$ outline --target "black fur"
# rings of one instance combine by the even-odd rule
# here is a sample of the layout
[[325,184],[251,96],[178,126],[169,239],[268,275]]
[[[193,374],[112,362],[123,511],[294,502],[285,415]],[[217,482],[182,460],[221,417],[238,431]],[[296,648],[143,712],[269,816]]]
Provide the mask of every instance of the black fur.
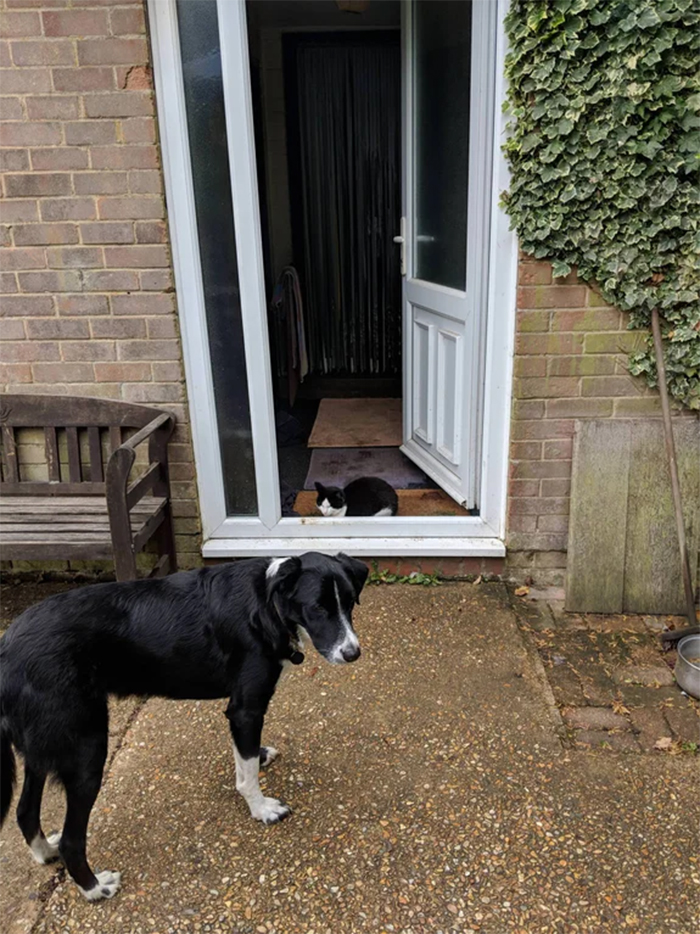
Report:
[[315,485],[318,494],[317,499],[317,507],[321,508],[322,503],[326,500],[335,511],[346,507],[345,516],[349,517],[358,516],[375,516],[383,510],[385,514],[396,515],[398,508],[398,497],[396,492],[388,482],[380,478],[374,477],[362,477],[352,481],[343,488],[332,486],[326,486],[317,481]]
[[359,655],[337,657],[339,642],[368,575],[366,565],[345,555],[331,557],[312,553],[275,563],[262,558],[180,573],[163,579],[91,585],[52,597],[19,615],[0,642],[1,687],[0,708],[2,818],[6,816],[11,801],[14,773],[13,746],[25,759],[25,781],[17,819],[28,843],[41,834],[39,815],[43,785],[48,775],[55,775],[66,789],[67,813],[59,850],[73,879],[86,891],[99,884],[85,858],[85,839],[89,816],[101,783],[107,748],[107,695],[142,695],[175,698],[230,698],[226,713],[236,746],[244,758],[267,755],[260,742],[264,716],[284,662],[294,651],[299,626],[305,629],[317,650],[329,660],[352,660]]

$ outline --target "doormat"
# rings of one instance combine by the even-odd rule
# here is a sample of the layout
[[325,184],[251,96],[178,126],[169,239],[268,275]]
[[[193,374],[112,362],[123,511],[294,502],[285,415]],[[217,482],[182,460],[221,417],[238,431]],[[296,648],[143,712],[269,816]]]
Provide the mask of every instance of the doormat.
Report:
[[343,487],[352,480],[364,476],[378,477],[390,483],[395,489],[430,488],[434,486],[422,470],[415,465],[396,447],[389,448],[351,448],[315,449],[312,453],[308,472],[304,485],[304,490],[314,490],[315,480],[327,485]]
[[307,444],[312,448],[353,448],[376,447],[399,447],[403,440],[402,423],[402,399],[374,398],[341,399],[323,398],[320,403],[317,416]]
[[[402,517],[413,516],[469,516],[470,512],[457,504],[447,493],[439,489],[398,489],[397,493],[399,501],[398,516]],[[320,521],[324,521],[316,507],[316,492],[302,491],[297,495],[294,505],[295,514],[303,517],[316,516]]]

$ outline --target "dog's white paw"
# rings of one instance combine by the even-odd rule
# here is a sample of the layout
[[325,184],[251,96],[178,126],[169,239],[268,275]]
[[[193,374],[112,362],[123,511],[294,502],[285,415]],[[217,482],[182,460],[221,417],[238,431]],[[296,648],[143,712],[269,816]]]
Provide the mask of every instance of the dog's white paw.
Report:
[[88,901],[96,901],[112,897],[116,894],[120,887],[121,881],[121,876],[119,872],[103,871],[96,874],[97,884],[90,889],[81,889],[81,891]]
[[269,746],[262,746],[260,749],[260,767],[264,768],[268,766],[280,755],[276,748]]
[[38,864],[47,864],[59,858],[59,845],[61,833],[53,833],[46,837],[42,835],[38,835],[31,841],[30,848],[33,857]]
[[251,807],[251,814],[254,819],[259,820],[268,825],[276,823],[284,819],[291,813],[291,809],[287,806],[281,803],[278,799],[267,797],[263,797],[255,806]]

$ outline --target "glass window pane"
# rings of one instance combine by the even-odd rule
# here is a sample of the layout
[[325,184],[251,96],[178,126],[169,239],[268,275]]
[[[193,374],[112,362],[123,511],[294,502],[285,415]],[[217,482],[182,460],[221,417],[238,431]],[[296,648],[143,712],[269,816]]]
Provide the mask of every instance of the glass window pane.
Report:
[[177,8],[200,253],[227,511],[229,515],[257,515],[257,504],[252,440],[231,195],[216,0],[178,0]]
[[414,177],[413,182],[414,222],[414,274],[416,278],[464,291],[466,282],[466,258],[471,22],[471,2],[450,0],[417,0],[414,4],[413,37]]

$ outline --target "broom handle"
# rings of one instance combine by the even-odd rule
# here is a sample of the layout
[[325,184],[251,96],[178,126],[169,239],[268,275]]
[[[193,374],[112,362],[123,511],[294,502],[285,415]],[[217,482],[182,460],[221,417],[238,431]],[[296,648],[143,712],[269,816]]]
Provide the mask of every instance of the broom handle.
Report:
[[685,593],[687,616],[691,626],[695,626],[697,621],[689,558],[686,542],[680,486],[679,482],[675,447],[667,388],[666,373],[658,310],[654,308],[651,314],[652,327],[664,429],[665,443],[669,466],[678,540],[681,559],[681,567]]

